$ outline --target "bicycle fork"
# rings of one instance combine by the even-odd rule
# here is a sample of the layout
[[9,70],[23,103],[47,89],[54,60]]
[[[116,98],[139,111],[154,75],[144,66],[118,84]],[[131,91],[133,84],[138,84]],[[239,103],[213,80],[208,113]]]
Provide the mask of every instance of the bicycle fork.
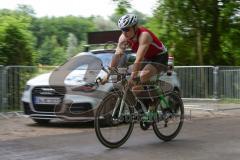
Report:
[[117,117],[118,118],[120,118],[122,113],[126,98],[127,94],[127,93],[125,90],[122,97],[122,100],[120,97],[118,98],[113,110],[112,117],[113,117],[117,114],[117,110],[119,107],[119,111]]

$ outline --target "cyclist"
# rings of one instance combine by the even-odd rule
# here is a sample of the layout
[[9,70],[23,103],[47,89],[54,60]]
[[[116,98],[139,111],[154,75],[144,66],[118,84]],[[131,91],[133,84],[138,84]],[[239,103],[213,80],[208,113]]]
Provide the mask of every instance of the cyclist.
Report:
[[[116,50],[115,55],[111,62],[110,67],[116,67],[126,48],[129,47],[136,53],[136,59],[133,65],[131,76],[129,80],[129,84],[132,88],[132,90],[137,96],[144,88],[140,85],[135,85],[136,80],[140,80],[141,84],[147,82],[154,76],[164,70],[160,65],[167,65],[168,59],[168,55],[167,50],[163,43],[149,30],[145,28],[138,25],[138,20],[136,15],[132,14],[126,14],[119,19],[118,23],[118,27],[121,29],[122,33],[119,38],[118,44]],[[105,76],[102,82],[103,84],[107,82],[109,76]]]

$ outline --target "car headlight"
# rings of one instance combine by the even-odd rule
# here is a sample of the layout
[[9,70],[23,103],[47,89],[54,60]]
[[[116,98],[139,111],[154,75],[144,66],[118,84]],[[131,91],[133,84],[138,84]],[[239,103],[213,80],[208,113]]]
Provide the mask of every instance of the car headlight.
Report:
[[26,85],[24,89],[24,91],[28,91],[30,89],[30,85]]

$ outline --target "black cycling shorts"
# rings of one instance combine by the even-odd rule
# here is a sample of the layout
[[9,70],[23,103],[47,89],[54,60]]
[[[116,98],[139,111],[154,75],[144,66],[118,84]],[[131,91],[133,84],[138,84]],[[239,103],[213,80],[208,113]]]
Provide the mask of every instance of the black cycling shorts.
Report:
[[151,59],[146,59],[141,63],[143,63],[142,68],[142,69],[148,64],[150,64],[154,66],[159,72],[164,71],[168,70],[167,69],[168,59],[168,53],[164,53],[160,54],[156,56]]

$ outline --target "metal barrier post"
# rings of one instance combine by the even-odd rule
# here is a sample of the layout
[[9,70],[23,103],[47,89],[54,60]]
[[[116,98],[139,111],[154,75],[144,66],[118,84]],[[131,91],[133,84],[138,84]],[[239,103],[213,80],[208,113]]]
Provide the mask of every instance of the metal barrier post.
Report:
[[240,97],[240,83],[239,85],[240,79],[240,66],[220,66],[219,69],[219,89],[219,97],[228,101],[239,101]]
[[8,67],[4,67],[3,74],[3,91],[2,89],[3,97],[2,103],[3,101],[2,105],[3,104],[2,108],[3,106],[3,110],[1,111],[6,112],[8,105],[8,99],[7,92],[8,94],[7,89],[7,84],[8,80],[7,73]]
[[8,111],[13,112],[21,111],[21,96],[24,89],[25,83],[33,74],[34,70],[36,70],[36,67],[34,66],[7,66],[6,69],[6,104],[7,102],[6,106]]
[[2,112],[3,104],[3,94],[4,96],[3,91],[3,86],[4,88],[3,81],[3,70],[4,68],[1,64],[0,67],[0,112]]
[[216,99],[220,98],[219,97],[218,87],[219,83],[219,67],[214,67],[213,76],[213,97]]
[[1,88],[0,93],[1,91],[0,96],[0,116],[7,119],[9,118],[3,113],[7,110],[5,110],[6,104],[7,100],[6,102],[6,96],[5,98],[6,94],[6,71],[4,67],[5,66],[0,66],[0,90]]
[[1,97],[1,112],[5,112],[6,111],[7,103],[7,78],[6,71],[6,67],[4,67],[2,68],[2,72],[1,87],[2,91],[1,92],[2,96]]

